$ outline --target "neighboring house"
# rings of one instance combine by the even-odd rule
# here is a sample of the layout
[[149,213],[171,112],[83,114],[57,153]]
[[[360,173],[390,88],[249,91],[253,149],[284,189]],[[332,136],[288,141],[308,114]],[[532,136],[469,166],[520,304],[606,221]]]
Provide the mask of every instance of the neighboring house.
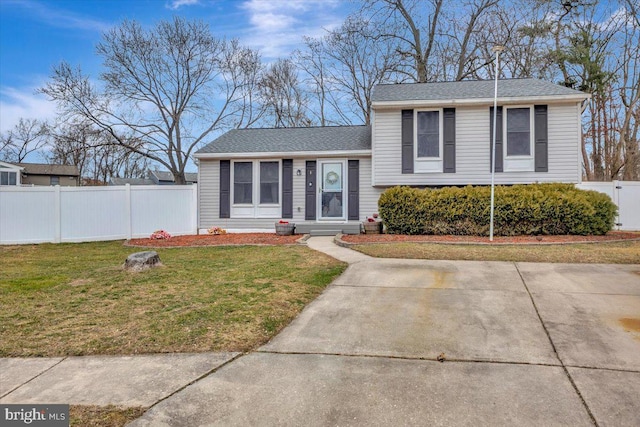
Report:
[[0,161],[0,186],[21,186],[21,175],[23,168],[14,164],[4,162]]
[[[199,228],[221,226],[230,229],[273,229],[274,222],[283,219],[295,222],[297,232],[331,233],[338,232],[357,233],[362,220],[376,212],[379,195],[389,186],[404,185],[424,187],[475,185],[488,185],[491,181],[491,140],[493,121],[494,81],[464,81],[436,83],[378,85],[373,94],[372,126],[356,126],[231,130],[197,152],[195,156],[199,163]],[[581,122],[582,104],[589,94],[535,79],[499,80],[496,137],[495,183],[502,184],[545,182],[579,183],[581,179]]]
[[80,182],[79,177],[79,173],[77,167],[72,165],[56,165],[29,163],[17,163],[15,164],[0,162],[0,185],[25,185],[48,186],[52,185],[69,186],[78,186]]
[[150,179],[140,178],[126,178],[112,177],[109,182],[109,185],[124,185],[128,184],[133,185],[156,185],[156,183]]
[[[149,170],[149,178],[154,184],[159,185],[174,185],[175,181],[172,173],[167,171]],[[197,173],[190,173],[186,172],[185,175],[186,184],[192,184],[197,183]]]
[[[175,183],[172,172],[153,170],[149,169],[147,174],[149,178],[112,178],[109,183],[109,185],[123,185],[127,184],[134,185],[174,185]],[[192,184],[197,183],[197,173],[189,173],[185,173],[186,184]]]

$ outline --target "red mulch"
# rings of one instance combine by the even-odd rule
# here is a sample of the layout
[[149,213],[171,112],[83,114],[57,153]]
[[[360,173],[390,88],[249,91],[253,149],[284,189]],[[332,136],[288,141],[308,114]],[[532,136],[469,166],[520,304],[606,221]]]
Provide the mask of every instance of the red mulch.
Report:
[[[580,236],[572,235],[544,236],[495,236],[492,244],[534,244],[601,242],[619,240],[627,240],[640,239],[640,232],[628,232],[612,231],[603,236]],[[425,235],[413,236],[409,235],[373,234],[363,235],[346,235],[342,237],[342,240],[348,243],[384,243],[407,242],[438,243],[490,243],[488,237],[474,236],[463,236],[447,235],[443,236],[429,235]]]
[[147,238],[128,240],[126,244],[132,246],[155,247],[177,247],[200,246],[233,245],[277,245],[294,244],[303,236],[299,235],[281,236],[270,233],[230,233],[222,235],[196,235],[174,236],[169,239],[163,240],[154,240]]

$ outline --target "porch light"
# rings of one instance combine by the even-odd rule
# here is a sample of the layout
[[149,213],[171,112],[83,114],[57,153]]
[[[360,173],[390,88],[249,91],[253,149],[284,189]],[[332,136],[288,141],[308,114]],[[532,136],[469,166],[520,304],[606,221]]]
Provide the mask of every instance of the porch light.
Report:
[[296,174],[297,176],[301,176],[302,172],[301,169],[297,169]]
[[489,240],[493,242],[494,226],[494,202],[495,186],[494,182],[495,174],[495,161],[496,155],[495,151],[496,139],[497,117],[497,102],[499,67],[499,54],[504,50],[504,46],[496,45],[491,49],[496,55],[495,75],[494,98],[493,121],[493,131],[491,149],[491,189],[490,212],[490,233]]

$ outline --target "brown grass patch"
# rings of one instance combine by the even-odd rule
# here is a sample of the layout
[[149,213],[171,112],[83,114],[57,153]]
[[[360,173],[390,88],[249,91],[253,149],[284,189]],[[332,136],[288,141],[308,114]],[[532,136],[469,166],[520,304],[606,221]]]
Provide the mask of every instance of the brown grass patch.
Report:
[[128,408],[124,408],[111,405],[107,406],[81,405],[70,405],[70,426],[75,427],[121,427],[143,415],[146,409],[140,407]]
[[355,244],[351,248],[373,257],[443,260],[469,260],[492,261],[533,262],[564,263],[602,263],[625,264],[640,264],[640,241],[631,241],[627,242],[590,244],[545,245],[473,245],[467,244],[457,245],[453,244],[415,243]]

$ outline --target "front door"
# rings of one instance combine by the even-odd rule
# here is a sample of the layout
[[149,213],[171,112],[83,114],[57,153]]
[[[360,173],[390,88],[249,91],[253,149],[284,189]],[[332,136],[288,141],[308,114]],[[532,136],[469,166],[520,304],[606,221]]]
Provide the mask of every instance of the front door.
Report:
[[319,196],[318,205],[318,218],[321,220],[345,220],[345,199],[344,195],[345,181],[345,163],[342,161],[319,161],[318,174],[318,191]]

